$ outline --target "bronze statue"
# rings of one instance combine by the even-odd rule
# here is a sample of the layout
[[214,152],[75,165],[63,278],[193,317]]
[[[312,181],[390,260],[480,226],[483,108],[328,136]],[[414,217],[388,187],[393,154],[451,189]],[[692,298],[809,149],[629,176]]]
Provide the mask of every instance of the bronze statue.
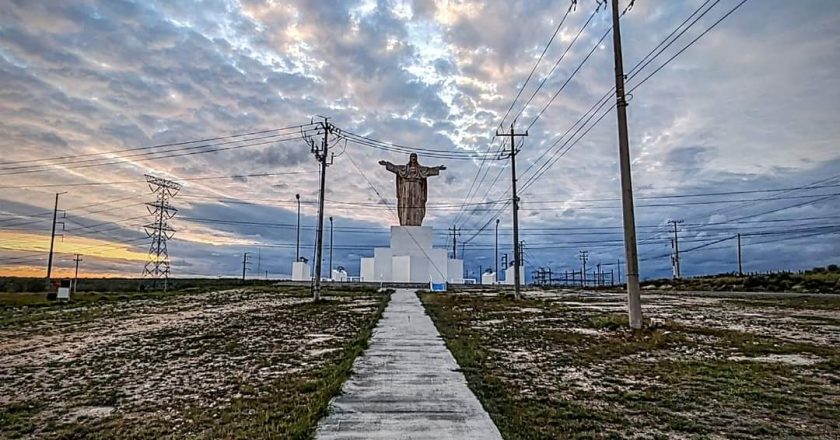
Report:
[[440,170],[445,170],[446,166],[429,167],[421,166],[418,161],[416,153],[411,153],[407,165],[397,165],[383,160],[378,163],[385,166],[387,170],[396,174],[396,190],[398,202],[398,213],[401,226],[421,226],[425,213],[425,206],[427,198],[427,177],[439,175]]

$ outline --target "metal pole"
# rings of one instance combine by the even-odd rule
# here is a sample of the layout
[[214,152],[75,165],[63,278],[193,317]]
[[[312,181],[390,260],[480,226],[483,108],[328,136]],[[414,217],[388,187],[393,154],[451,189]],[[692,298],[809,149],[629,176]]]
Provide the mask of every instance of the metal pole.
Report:
[[319,212],[317,236],[315,281],[313,289],[313,298],[318,301],[320,298],[322,267],[322,255],[324,215],[325,179],[327,163],[328,149],[328,134],[330,129],[330,125],[326,117],[324,119],[323,126],[324,132],[322,148],[319,158],[321,165],[321,169],[319,199]]
[[678,236],[678,232],[677,225],[683,222],[683,220],[669,220],[668,222],[673,224],[673,232],[674,236],[673,240],[674,252],[674,264],[675,274],[674,272],[675,279],[681,278],[681,271],[679,251]]
[[331,216],[329,217],[331,230],[330,231],[330,242],[329,265],[329,273],[330,279],[332,279],[333,257],[333,217]]
[[620,286],[621,282],[621,264],[620,259],[617,259],[617,273],[618,283]]
[[619,133],[619,148],[622,196],[624,235],[627,271],[628,313],[630,327],[636,329],[642,328],[642,314],[640,297],[639,274],[633,197],[631,177],[631,166],[630,159],[625,90],[624,84],[625,80],[621,48],[620,21],[618,0],[612,0],[613,41],[615,56],[615,69],[618,129]]
[[499,280],[499,265],[498,242],[498,231],[500,220],[496,218],[495,227],[495,262],[496,282],[500,281]]
[[243,283],[246,279],[246,269],[248,256],[249,252],[244,252],[243,255],[243,259],[242,278]]
[[297,202],[297,230],[296,251],[296,262],[300,261],[300,193],[295,195]]

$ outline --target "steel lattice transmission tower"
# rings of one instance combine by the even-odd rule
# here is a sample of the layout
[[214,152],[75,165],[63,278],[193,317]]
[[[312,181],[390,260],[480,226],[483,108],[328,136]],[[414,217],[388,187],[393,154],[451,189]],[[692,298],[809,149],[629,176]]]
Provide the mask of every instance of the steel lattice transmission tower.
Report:
[[170,264],[166,241],[171,239],[175,231],[167,222],[177,213],[177,209],[170,205],[170,200],[181,190],[181,184],[173,181],[149,175],[144,175],[152,193],[157,196],[154,202],[146,203],[149,214],[154,217],[155,221],[144,226],[146,234],[152,239],[147,260],[144,268],[143,277],[152,279],[153,287],[157,288],[158,280],[163,279],[165,289],[170,272]]

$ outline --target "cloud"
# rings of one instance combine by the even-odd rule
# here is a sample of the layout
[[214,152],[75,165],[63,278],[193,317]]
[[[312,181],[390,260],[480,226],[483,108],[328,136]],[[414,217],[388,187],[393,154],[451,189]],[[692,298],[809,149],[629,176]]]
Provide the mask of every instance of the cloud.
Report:
[[[296,125],[325,114],[342,129],[398,144],[450,151],[496,151],[493,135],[569,4],[565,1],[458,2],[210,0],[200,3],[83,0],[78,2],[12,1],[0,5],[0,150],[3,162],[81,155]],[[834,189],[659,200],[644,197],[796,187],[840,175],[837,115],[840,6],[801,4],[774,0],[760,7],[750,2],[633,93],[628,112],[641,255],[646,258],[669,252],[665,219],[684,218],[690,225],[723,222],[817,199],[791,198],[831,193]],[[100,234],[115,241],[133,236],[138,221],[120,220],[145,214],[141,202],[152,198],[142,179],[145,172],[184,180],[196,177],[308,171],[287,176],[189,180],[174,202],[182,209],[174,221],[180,229],[170,247],[176,272],[203,275],[236,274],[242,253],[262,243],[261,254],[272,273],[283,273],[293,254],[293,231],[285,227],[190,221],[188,217],[279,224],[295,223],[294,193],[302,194],[305,225],[312,227],[319,171],[307,145],[296,140],[179,157],[141,156],[103,167],[60,167],[35,173],[10,174],[0,162],[1,186],[29,188],[1,188],[0,228],[20,215],[51,211],[55,191],[67,190],[62,207],[86,206],[135,194],[138,199],[102,206],[108,211],[76,217],[86,225],[110,221],[120,227]],[[578,248],[590,248],[593,261],[623,258],[620,229],[572,229],[621,227],[615,117],[611,112],[578,142],[552,144],[599,98],[611,90],[613,77],[610,42],[598,49],[530,130],[517,159],[529,264],[574,267]],[[361,256],[383,242],[394,217],[380,196],[393,201],[393,176],[378,169],[377,160],[403,161],[404,156],[348,143],[335,144],[336,162],[328,168],[327,214],[348,229],[337,235],[337,262],[354,270]],[[423,164],[445,163],[448,171],[431,182],[427,223],[438,228],[437,242],[446,242],[445,229],[455,222],[475,237],[467,247],[468,267],[492,257],[492,231],[492,211],[485,205],[462,205],[472,185],[475,203],[509,199],[509,169],[497,164],[478,172],[478,161],[433,158],[420,156]],[[578,4],[503,125],[505,129],[543,79],[546,83],[516,122],[524,130],[610,25],[608,12],[597,13],[551,77],[550,68],[591,14],[592,5]],[[622,19],[625,65],[630,69],[696,7],[700,2],[640,2]],[[839,254],[831,239],[790,235],[753,237],[748,253],[756,270],[824,264]],[[824,225],[839,213],[832,198],[747,220],[827,217],[820,220],[783,223],[739,223],[715,235],[713,226],[686,228],[686,244],[733,231],[774,231],[782,225]],[[688,274],[731,270],[727,248],[687,252],[684,267]],[[698,25],[639,76],[628,78],[629,89],[703,28]],[[666,276],[670,269],[666,258],[642,261],[644,276]],[[138,268],[124,262],[90,261],[100,269],[135,275]],[[506,249],[511,247],[510,212],[505,210],[500,228]],[[23,217],[36,222],[18,229],[43,234],[44,219]],[[111,181],[130,182],[116,185],[48,187],[38,185],[102,183]],[[707,25],[726,11],[723,4],[700,23]],[[800,251],[795,258],[779,251],[786,242]],[[546,158],[558,157],[551,167],[541,169]],[[311,246],[314,230],[307,229],[305,244]]]

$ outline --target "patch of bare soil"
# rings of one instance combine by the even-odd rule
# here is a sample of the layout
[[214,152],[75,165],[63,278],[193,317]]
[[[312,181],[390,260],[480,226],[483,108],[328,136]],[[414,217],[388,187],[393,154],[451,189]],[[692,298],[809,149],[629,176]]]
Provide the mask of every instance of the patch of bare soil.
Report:
[[[72,306],[46,311],[25,308],[6,310],[0,337],[0,438],[122,437],[216,437],[241,436],[243,432],[226,429],[227,417],[258,417],[262,404],[292,409],[312,404],[320,395],[324,372],[345,359],[348,348],[376,314],[384,297],[372,294],[333,295],[320,303],[279,290],[273,291],[232,290],[143,300],[96,303],[80,307]],[[276,417],[278,426],[293,426],[296,421]],[[297,393],[298,387],[314,393],[312,399]],[[255,430],[249,438],[265,436],[266,432]]]
[[559,291],[529,292],[523,300],[486,295],[422,295],[422,299],[474,390],[506,438],[712,438],[751,438],[784,437],[836,438],[840,428],[840,334],[836,328],[840,318],[840,299],[811,302],[744,301],[735,298],[645,293],[643,301],[648,327],[640,332],[626,329],[625,296],[621,293]]

